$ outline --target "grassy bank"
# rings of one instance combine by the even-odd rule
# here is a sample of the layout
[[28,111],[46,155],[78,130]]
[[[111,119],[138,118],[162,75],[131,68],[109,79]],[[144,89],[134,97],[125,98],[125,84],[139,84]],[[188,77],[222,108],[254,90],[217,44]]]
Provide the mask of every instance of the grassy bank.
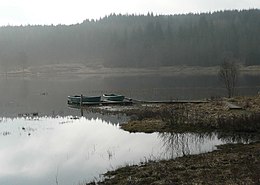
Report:
[[138,166],[127,166],[114,171],[107,172],[105,175],[106,179],[104,182],[100,182],[97,184],[116,184],[121,185],[128,184],[137,185],[150,184],[157,185],[162,184],[166,185],[175,184],[230,184],[260,184],[260,143],[248,144],[250,145],[236,144],[219,146],[219,150],[214,151],[210,153],[181,157],[174,160],[155,162],[149,162],[146,164]]
[[[103,182],[98,182],[98,184],[155,184],[235,184],[260,184],[260,144],[259,140],[260,136],[260,96],[252,97],[237,97],[230,99],[221,98],[212,100],[207,103],[195,104],[180,104],[148,106],[139,106],[128,109],[117,110],[113,109],[113,111],[105,110],[111,113],[123,113],[131,117],[129,122],[121,126],[122,129],[131,132],[144,132],[148,133],[155,132],[194,132],[201,133],[217,131],[221,138],[235,137],[239,141],[236,137],[241,137],[242,139],[244,134],[248,140],[252,139],[259,142],[248,144],[234,144],[218,146],[218,150],[208,153],[196,155],[190,155],[167,161],[150,162],[137,166],[127,166],[114,171],[105,173],[106,180]],[[241,107],[242,109],[230,110],[226,102],[230,102]]]
[[[220,99],[209,101],[208,103],[194,104],[190,103],[186,104],[178,104],[154,106],[143,106],[136,109],[122,111],[129,116],[131,116],[131,120],[126,124],[122,124],[122,129],[131,132],[209,132],[213,131],[228,132],[241,132],[260,133],[260,96],[255,96],[253,97],[238,97],[231,99]],[[238,110],[230,110],[227,106],[226,102],[231,102],[242,107]]]

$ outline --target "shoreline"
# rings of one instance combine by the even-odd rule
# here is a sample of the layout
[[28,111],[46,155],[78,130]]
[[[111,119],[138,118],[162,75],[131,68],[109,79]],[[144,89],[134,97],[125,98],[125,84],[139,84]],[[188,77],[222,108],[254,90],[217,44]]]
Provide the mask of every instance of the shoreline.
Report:
[[[217,184],[221,185],[226,184],[228,185],[233,184],[258,184],[260,181],[260,174],[259,176],[260,166],[259,154],[260,148],[260,142],[248,144],[230,144],[218,146],[218,150],[212,152],[195,155],[190,155],[170,160],[165,160],[157,162],[151,161],[141,165],[125,166],[114,171],[110,171],[104,174],[105,178],[104,182],[97,182],[101,185],[105,184],[112,185],[123,185],[130,184],[139,185],[143,184],[145,185],[152,184],[157,185],[161,184],[165,185],[176,184]],[[95,184],[95,182],[89,182],[88,185]]]
[[[229,132],[247,132],[260,134],[260,123],[257,122],[260,120],[260,95],[254,96],[242,96],[231,98],[218,98],[199,103],[181,103],[165,104],[161,103],[157,104],[138,104],[131,106],[124,107],[120,106],[94,107],[88,107],[89,110],[103,114],[109,113],[110,114],[124,114],[130,118],[128,123],[120,125],[122,129],[129,132],[142,132],[146,133],[159,132],[203,132],[207,131],[211,132],[215,131],[222,132],[220,131]],[[231,103],[238,106],[238,109],[232,109],[227,105]]]
[[[228,137],[232,135],[240,137],[239,135],[244,133],[249,136],[254,136],[254,142],[249,144],[229,144],[217,146],[218,150],[212,152],[195,155],[189,155],[165,161],[150,161],[144,164],[131,166],[125,166],[114,171],[110,171],[104,174],[105,180],[100,182],[91,182],[87,184],[183,184],[256,184],[260,182],[260,176],[258,173],[260,169],[260,95],[248,97],[223,98],[200,104],[170,105],[166,105],[137,107],[132,109],[114,109],[98,110],[102,113],[109,112],[113,114],[123,113],[130,117],[130,122],[121,125],[122,129],[129,132],[143,132],[147,133],[158,132],[175,132],[179,133],[188,132],[202,133],[209,132],[223,132],[220,137]],[[226,104],[226,101],[239,105],[241,109],[235,110],[229,109]]]
[[[218,75],[219,66],[206,67],[196,66],[171,66],[163,67],[141,68],[113,68],[105,67],[101,65],[93,66],[94,65],[88,66],[79,63],[77,64],[57,64],[38,66],[33,66],[25,69],[24,71],[20,70],[1,72],[0,76],[11,76],[9,77],[18,76],[16,77],[23,76],[29,77],[31,76],[62,75],[88,76],[107,75],[121,76],[150,75],[172,76],[185,75]],[[260,65],[254,66],[242,66],[241,64],[239,70],[241,75],[260,75]]]

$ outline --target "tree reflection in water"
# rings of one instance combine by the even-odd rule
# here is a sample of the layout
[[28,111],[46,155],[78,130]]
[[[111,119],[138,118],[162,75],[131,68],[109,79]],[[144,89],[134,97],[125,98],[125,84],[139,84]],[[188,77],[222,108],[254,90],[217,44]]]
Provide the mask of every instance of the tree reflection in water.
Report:
[[164,151],[162,155],[167,159],[174,159],[174,158],[183,156],[187,155],[198,154],[200,153],[212,151],[216,149],[216,145],[218,145],[230,143],[248,143],[256,141],[260,139],[259,136],[247,133],[218,133],[214,132],[210,133],[176,133],[172,132],[168,133],[166,132],[164,133],[159,133],[158,136],[161,139],[162,143],[162,150]]
[[250,143],[255,141],[259,141],[260,139],[260,138],[259,134],[255,133],[244,133],[240,132],[242,133],[237,132],[233,133],[232,132],[224,133],[226,132],[221,132],[219,133],[218,134],[218,138],[228,143]]
[[184,133],[173,133],[175,132],[168,133],[164,132],[166,133],[159,133],[158,136],[161,140],[163,144],[162,149],[164,150],[164,154],[167,159],[171,159],[187,155],[196,154],[205,151],[205,148],[212,150],[215,148],[215,142],[213,141],[217,141],[216,138],[216,134],[212,133],[204,134]]

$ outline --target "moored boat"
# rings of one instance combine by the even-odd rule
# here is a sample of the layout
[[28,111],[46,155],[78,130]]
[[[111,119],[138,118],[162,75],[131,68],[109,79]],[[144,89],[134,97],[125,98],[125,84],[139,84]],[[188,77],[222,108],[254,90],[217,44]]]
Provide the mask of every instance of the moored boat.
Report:
[[[80,104],[81,102],[81,100],[83,104],[86,103],[97,103],[101,101],[101,96],[84,96],[76,95],[74,96],[68,96],[68,103],[76,104]],[[81,99],[82,97],[82,100]]]
[[126,97],[122,95],[112,94],[103,94],[104,99],[108,101],[123,101],[125,98]]

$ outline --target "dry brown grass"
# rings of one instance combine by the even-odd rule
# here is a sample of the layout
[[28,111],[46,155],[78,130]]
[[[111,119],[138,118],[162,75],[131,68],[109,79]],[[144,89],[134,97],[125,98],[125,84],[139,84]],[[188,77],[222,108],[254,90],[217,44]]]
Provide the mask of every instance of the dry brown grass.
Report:
[[98,184],[124,185],[128,184],[137,185],[146,185],[150,184],[157,185],[161,184],[165,185],[176,184],[228,184],[260,184],[260,142],[247,145],[239,144],[226,145],[219,147],[221,150],[214,151],[210,153],[181,157],[174,160],[155,162],[148,162],[147,164],[139,166],[129,166],[121,168],[115,171],[108,172],[104,175],[108,178],[103,182],[99,182]]

